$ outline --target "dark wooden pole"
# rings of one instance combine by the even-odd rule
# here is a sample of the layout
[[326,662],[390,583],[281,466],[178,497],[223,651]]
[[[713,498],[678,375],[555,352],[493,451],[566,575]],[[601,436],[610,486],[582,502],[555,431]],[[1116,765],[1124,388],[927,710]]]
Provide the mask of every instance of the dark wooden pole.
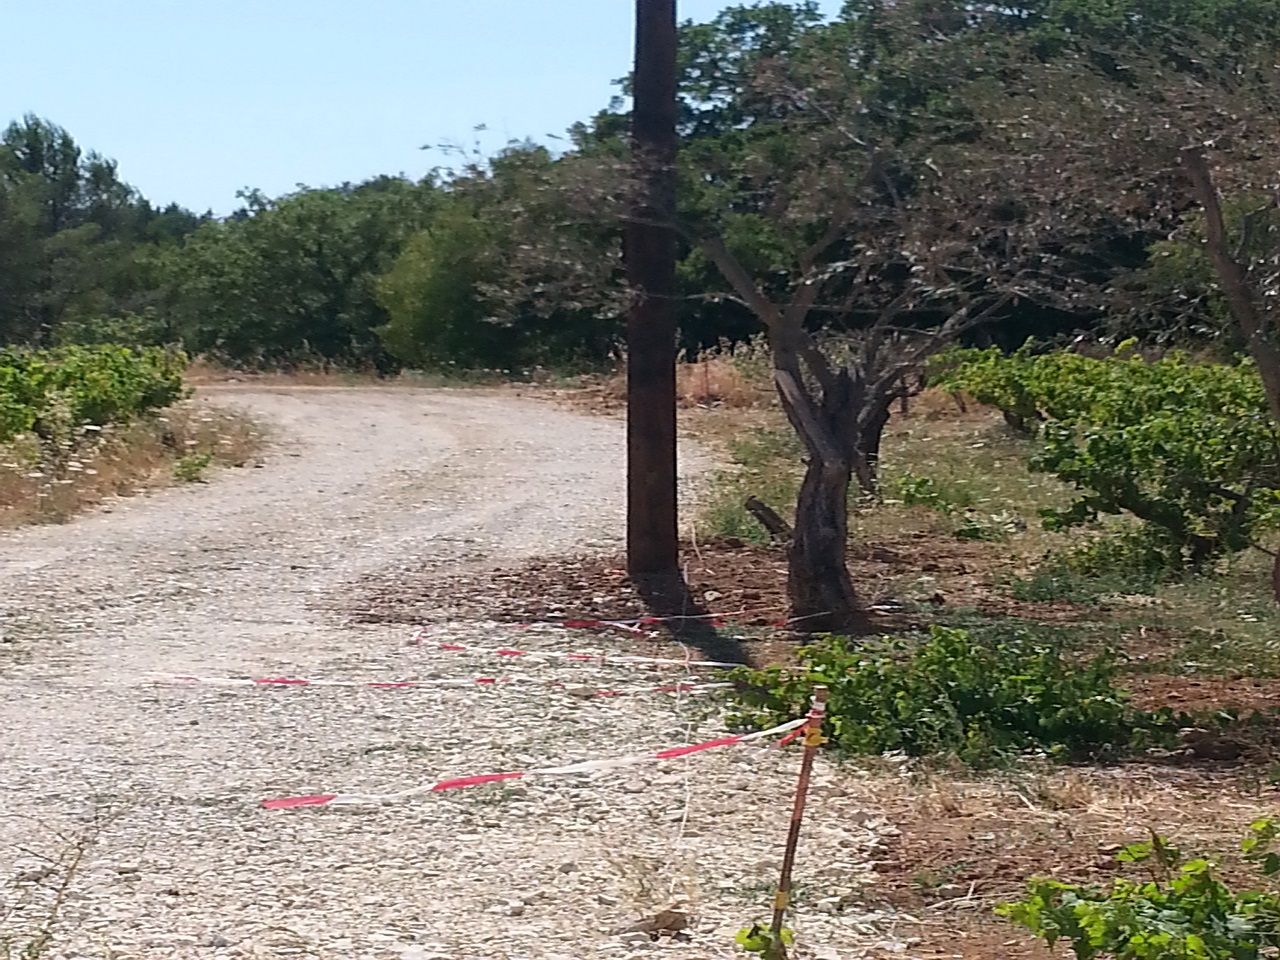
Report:
[[634,298],[628,321],[628,501],[627,546],[629,573],[640,575],[672,575],[678,572],[676,478],[676,409],[675,350],[676,238],[674,233],[676,129],[676,0],[636,0],[636,50],[632,133],[637,187],[633,210],[625,232],[626,267]]

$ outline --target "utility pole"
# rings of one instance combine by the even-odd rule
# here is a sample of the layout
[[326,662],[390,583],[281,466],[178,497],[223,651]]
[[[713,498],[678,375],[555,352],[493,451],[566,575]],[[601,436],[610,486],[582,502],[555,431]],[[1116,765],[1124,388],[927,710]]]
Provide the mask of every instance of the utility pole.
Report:
[[676,399],[675,362],[676,310],[675,161],[677,145],[676,122],[676,59],[677,37],[676,0],[636,0],[636,42],[632,136],[636,196],[625,232],[625,260],[633,298],[627,329],[628,421],[627,540],[628,572],[643,576],[675,575],[678,571],[676,476]]

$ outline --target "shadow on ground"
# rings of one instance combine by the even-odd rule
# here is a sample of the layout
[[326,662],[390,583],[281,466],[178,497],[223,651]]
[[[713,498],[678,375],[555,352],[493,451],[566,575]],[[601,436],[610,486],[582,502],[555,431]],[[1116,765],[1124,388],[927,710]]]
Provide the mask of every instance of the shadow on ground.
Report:
[[698,599],[682,574],[671,576],[635,576],[630,578],[636,594],[648,609],[648,615],[662,620],[660,626],[671,639],[697,648],[707,659],[748,664],[748,658],[741,642],[720,632],[716,627],[715,615]]

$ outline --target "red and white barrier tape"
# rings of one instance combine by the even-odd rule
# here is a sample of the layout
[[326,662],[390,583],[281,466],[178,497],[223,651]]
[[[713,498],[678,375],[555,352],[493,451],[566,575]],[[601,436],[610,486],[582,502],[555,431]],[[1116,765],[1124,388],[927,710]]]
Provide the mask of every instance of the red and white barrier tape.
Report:
[[[608,665],[656,665],[690,667],[735,668],[745,666],[741,663],[671,658],[663,658],[626,655],[619,655],[582,651],[575,652],[541,651],[499,647],[478,647],[450,642],[438,642],[431,645],[435,649],[447,652],[455,652],[507,658],[520,658],[560,660],[574,662]],[[425,645],[426,628],[420,628],[408,642],[412,645]]]
[[[765,608],[745,609],[719,613],[661,616],[649,615],[637,618],[623,619],[588,618],[571,618],[563,620],[531,621],[517,622],[516,626],[526,628],[543,626],[557,628],[586,630],[612,628],[643,634],[643,628],[667,623],[704,622],[715,628],[726,626],[732,618],[750,615],[756,616],[780,611],[786,609],[781,607]],[[786,627],[792,620],[782,619],[769,624],[776,627]]]
[[626,619],[572,618],[559,621],[537,621],[517,622],[516,626],[526,628],[543,626],[567,629],[589,630],[607,628],[614,628],[631,632],[642,633],[644,627],[673,622],[700,621],[717,628],[726,625],[727,618],[747,614],[754,611],[743,610],[722,614],[714,614],[662,617],[654,616]]
[[492,686],[523,683],[545,685],[597,697],[618,697],[654,693],[700,694],[733,686],[728,683],[704,683],[682,682],[631,690],[609,689],[591,689],[579,684],[573,685],[560,681],[515,677],[434,678],[422,680],[359,681],[354,680],[283,677],[246,678],[226,677],[209,677],[178,675],[154,675],[148,678],[154,683],[193,684],[227,687],[322,687],[388,689],[440,687]]
[[[785,606],[746,608],[740,610],[715,613],[665,616],[646,616],[628,619],[574,618],[559,620],[516,622],[515,626],[526,628],[542,626],[566,629],[590,629],[613,628],[643,634],[643,628],[667,623],[704,622],[715,628],[731,625],[752,626],[733,619],[747,616],[756,617],[787,611]],[[827,612],[794,617],[782,617],[771,621],[766,625],[778,629],[783,629],[806,621],[828,616]],[[867,608],[872,611],[885,612],[895,608],[877,603]]]
[[418,796],[493,783],[545,776],[576,775],[643,763],[681,758],[717,748],[733,746],[787,734],[804,726],[808,718],[800,718],[770,729],[749,734],[731,735],[690,745],[679,746],[640,755],[590,760],[565,765],[510,772],[482,774],[448,779],[387,794],[338,793],[305,795],[262,800],[264,809],[275,810],[334,805],[380,804],[400,801]]

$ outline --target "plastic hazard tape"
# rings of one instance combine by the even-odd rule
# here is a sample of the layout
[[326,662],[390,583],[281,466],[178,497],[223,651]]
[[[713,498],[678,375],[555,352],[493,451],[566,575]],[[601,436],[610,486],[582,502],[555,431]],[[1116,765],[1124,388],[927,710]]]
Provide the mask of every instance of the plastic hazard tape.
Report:
[[559,681],[512,677],[435,678],[420,680],[363,681],[336,679],[315,679],[288,677],[272,677],[254,678],[153,675],[148,679],[156,683],[204,685],[227,687],[308,687],[394,689],[441,687],[493,686],[524,683],[545,685],[595,697],[617,697],[653,693],[699,694],[733,686],[729,683],[699,683],[689,682],[673,683],[632,690],[608,689],[594,689]]
[[711,750],[785,735],[805,725],[809,718],[800,718],[767,730],[747,734],[731,735],[694,744],[668,748],[651,753],[621,757],[590,760],[565,765],[518,771],[474,775],[448,779],[387,794],[338,793],[305,795],[262,800],[264,809],[278,810],[335,805],[359,805],[392,803],[424,795],[494,783],[540,777],[577,775],[644,763],[681,758]]
[[[560,620],[531,621],[517,622],[516,626],[524,628],[537,627],[549,627],[580,630],[617,629],[634,633],[643,633],[645,628],[668,623],[703,622],[714,628],[724,627],[730,623],[733,617],[754,616],[780,612],[786,608],[774,607],[770,608],[746,609],[721,613],[662,616],[652,615],[629,619],[575,618]],[[792,621],[781,619],[770,624],[776,627],[784,627]]]
[[629,619],[620,619],[573,618],[559,621],[538,621],[520,622],[515,625],[522,627],[548,626],[569,629],[587,630],[609,628],[619,629],[631,632],[642,633],[644,627],[653,626],[671,622],[702,621],[713,627],[721,627],[727,623],[728,618],[747,614],[753,611],[743,610],[724,614],[714,614],[660,617],[651,616]]
[[[690,667],[729,668],[743,667],[743,663],[672,658],[663,658],[628,655],[616,655],[583,651],[572,652],[550,651],[540,651],[500,647],[480,647],[450,642],[438,642],[430,645],[435,649],[447,652],[455,652],[507,658],[545,659],[609,665],[656,665]],[[409,641],[411,645],[425,645],[426,628],[420,628]]]
[[[629,619],[577,618],[554,620],[517,622],[513,625],[523,628],[540,627],[588,630],[610,628],[636,633],[645,633],[643,628],[668,623],[703,622],[716,629],[730,625],[751,626],[734,619],[745,617],[762,617],[769,614],[785,613],[787,607],[775,606],[770,607],[747,608],[726,612],[702,614],[659,616],[652,615]],[[769,622],[768,626],[779,629],[785,629],[791,626],[828,615],[826,612],[795,617],[780,617]],[[884,605],[873,605],[867,609],[879,612],[887,611],[894,608]]]

